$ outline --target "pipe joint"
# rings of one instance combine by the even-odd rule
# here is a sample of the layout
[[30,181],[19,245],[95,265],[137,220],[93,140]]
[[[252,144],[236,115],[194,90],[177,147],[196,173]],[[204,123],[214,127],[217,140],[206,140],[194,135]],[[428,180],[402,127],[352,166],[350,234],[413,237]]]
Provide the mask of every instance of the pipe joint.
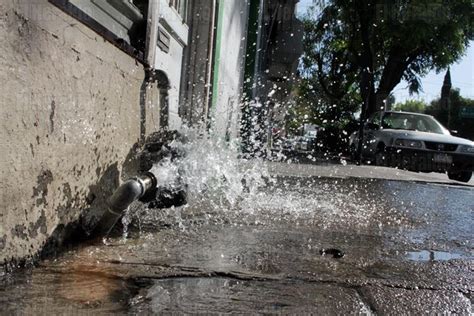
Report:
[[114,212],[120,213],[126,209],[135,201],[139,199],[145,195],[148,191],[156,187],[157,181],[153,174],[148,172],[144,175],[139,177],[132,178],[128,180],[124,183],[117,189],[109,200],[109,206]]

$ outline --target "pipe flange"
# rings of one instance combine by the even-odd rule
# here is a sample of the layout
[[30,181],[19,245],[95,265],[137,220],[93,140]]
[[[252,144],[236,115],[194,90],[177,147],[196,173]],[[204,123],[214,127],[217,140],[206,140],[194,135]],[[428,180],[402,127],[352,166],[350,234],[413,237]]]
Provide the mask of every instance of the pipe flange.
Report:
[[146,184],[145,180],[140,177],[134,177],[129,180],[131,180],[135,181],[139,184],[141,189],[141,193],[140,193],[139,197],[141,197],[145,194],[146,190]]

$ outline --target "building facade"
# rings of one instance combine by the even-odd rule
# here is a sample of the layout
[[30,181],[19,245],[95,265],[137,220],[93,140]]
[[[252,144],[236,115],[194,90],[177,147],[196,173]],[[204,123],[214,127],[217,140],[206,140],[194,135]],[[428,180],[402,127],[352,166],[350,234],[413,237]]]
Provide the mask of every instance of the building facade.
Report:
[[[254,99],[266,93],[270,86],[284,77],[291,64],[276,47],[279,40],[291,40],[273,30],[283,26],[266,13],[276,5],[267,0],[5,0],[0,3],[0,33],[3,43],[0,47],[0,96],[1,103],[0,142],[2,157],[0,170],[0,265],[33,257],[53,238],[67,234],[69,227],[77,223],[83,214],[95,209],[106,209],[106,200],[122,181],[133,174],[136,169],[134,158],[148,135],[162,129],[179,129],[183,124],[196,125],[201,124],[226,141],[236,140],[239,135],[243,92],[248,89],[248,84],[267,74],[265,88],[247,97]],[[262,49],[270,51],[262,60]],[[249,72],[249,64],[257,66]],[[273,28],[267,30],[270,21]]]
[[185,64],[183,68],[183,94],[181,100],[181,113],[186,122],[192,125],[205,124],[214,134],[227,140],[237,139],[240,125],[240,107],[244,75],[244,66],[247,41],[246,37],[247,33],[249,9],[248,1],[202,0],[193,0],[191,4],[188,19],[190,30],[190,43],[185,51]]
[[249,31],[248,35],[249,43],[246,56],[256,56],[246,60],[246,72],[244,90],[245,100],[242,111],[243,119],[241,133],[243,151],[252,156],[266,156],[268,150],[272,147],[273,131],[283,129],[288,107],[293,101],[293,89],[298,79],[297,69],[303,50],[302,44],[303,36],[303,25],[296,15],[298,0],[252,0],[250,4],[251,10],[249,21]]
[[5,44],[0,47],[1,107],[2,119],[0,133],[2,155],[0,209],[0,264],[35,256],[55,233],[63,231],[90,209],[104,207],[106,199],[126,176],[133,173],[133,158],[146,136],[161,129],[179,129],[183,123],[205,122],[222,137],[237,137],[238,114],[243,76],[243,65],[248,6],[246,1],[127,0],[5,0],[0,5],[0,34]]

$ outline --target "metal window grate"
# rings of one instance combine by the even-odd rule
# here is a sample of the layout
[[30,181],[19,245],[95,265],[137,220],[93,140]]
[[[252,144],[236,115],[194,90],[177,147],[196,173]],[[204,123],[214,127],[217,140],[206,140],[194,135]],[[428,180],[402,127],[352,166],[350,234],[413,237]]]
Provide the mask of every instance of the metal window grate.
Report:
[[160,49],[166,53],[168,53],[170,49],[171,39],[170,35],[161,27],[159,27],[158,32],[158,39],[157,44]]

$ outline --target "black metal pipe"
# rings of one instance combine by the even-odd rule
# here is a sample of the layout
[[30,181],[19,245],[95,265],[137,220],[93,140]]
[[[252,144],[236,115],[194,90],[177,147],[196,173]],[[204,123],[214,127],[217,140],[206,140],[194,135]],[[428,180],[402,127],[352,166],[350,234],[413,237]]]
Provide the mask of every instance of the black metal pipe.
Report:
[[142,176],[129,179],[120,186],[108,200],[108,209],[97,224],[94,229],[91,235],[96,236],[105,235],[109,233],[123,214],[126,209],[135,201],[141,198],[148,192],[156,188],[157,184],[156,176],[149,172]]
[[140,198],[150,189],[156,186],[156,181],[155,177],[151,174],[147,174],[147,175],[130,179],[120,186],[114,193],[109,200],[108,203],[112,211],[117,212],[121,212],[129,207],[131,203],[132,203]]

